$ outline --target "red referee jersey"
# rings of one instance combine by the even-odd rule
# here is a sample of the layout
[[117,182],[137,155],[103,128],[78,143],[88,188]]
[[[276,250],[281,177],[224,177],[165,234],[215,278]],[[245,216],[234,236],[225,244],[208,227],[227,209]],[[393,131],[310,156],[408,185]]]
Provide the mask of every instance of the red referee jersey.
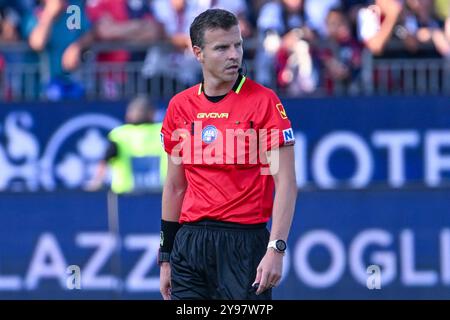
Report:
[[272,176],[267,174],[267,161],[259,155],[278,146],[291,145],[295,142],[291,124],[280,101],[274,92],[240,75],[237,85],[221,100],[215,103],[208,100],[202,89],[202,84],[194,86],[178,94],[171,99],[162,127],[161,140],[167,153],[174,155],[181,156],[188,185],[183,202],[179,223],[209,219],[247,224],[263,223],[269,220],[272,212],[274,185]]

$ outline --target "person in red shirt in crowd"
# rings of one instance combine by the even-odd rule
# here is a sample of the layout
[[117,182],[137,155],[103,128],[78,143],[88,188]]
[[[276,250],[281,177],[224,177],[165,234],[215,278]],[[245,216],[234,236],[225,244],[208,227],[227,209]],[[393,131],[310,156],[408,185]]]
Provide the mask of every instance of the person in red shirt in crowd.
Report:
[[[145,0],[88,0],[86,3],[86,12],[91,22],[93,23],[96,40],[100,41],[109,42],[119,41],[151,45],[164,38],[165,34],[162,25],[156,21],[148,2]],[[120,93],[120,88],[128,80],[124,71],[126,63],[130,61],[141,61],[145,56],[145,51],[140,53],[132,53],[125,50],[112,50],[105,52],[100,52],[96,60],[105,65],[111,63],[108,67],[108,70],[102,71],[100,75],[101,79],[102,94],[109,99],[116,99]],[[111,67],[114,64],[116,68]]]
[[[196,17],[189,30],[194,54],[201,65],[203,76],[202,82],[174,96],[170,101],[161,132],[161,140],[169,160],[167,176],[162,198],[161,243],[159,255],[160,273],[160,290],[164,299],[271,299],[273,287],[277,286],[281,279],[283,256],[286,249],[286,242],[292,221],[297,192],[294,164],[294,135],[291,124],[279,99],[274,92],[247,78],[241,71],[243,53],[241,32],[235,15],[223,9],[209,9]],[[270,234],[265,225],[272,216],[272,222]]]

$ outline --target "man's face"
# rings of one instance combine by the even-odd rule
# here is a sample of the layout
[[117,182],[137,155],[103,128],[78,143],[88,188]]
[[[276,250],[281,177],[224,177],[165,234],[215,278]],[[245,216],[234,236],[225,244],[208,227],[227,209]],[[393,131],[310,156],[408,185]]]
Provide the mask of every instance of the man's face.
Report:
[[171,3],[172,7],[175,11],[179,11],[183,10],[183,9],[185,6],[185,0],[171,0]]
[[197,50],[196,55],[203,66],[204,77],[211,76],[223,82],[229,82],[235,80],[242,62],[243,53],[241,32],[238,26],[232,26],[229,30],[219,29],[214,29],[206,30],[204,34],[204,47],[199,51]]
[[303,0],[283,0],[282,2],[286,8],[289,13],[299,13],[300,10],[303,4]]
[[345,17],[339,13],[335,12],[330,12],[326,20],[327,30],[330,38],[337,40],[345,40],[349,38],[350,36],[350,28],[348,23]]

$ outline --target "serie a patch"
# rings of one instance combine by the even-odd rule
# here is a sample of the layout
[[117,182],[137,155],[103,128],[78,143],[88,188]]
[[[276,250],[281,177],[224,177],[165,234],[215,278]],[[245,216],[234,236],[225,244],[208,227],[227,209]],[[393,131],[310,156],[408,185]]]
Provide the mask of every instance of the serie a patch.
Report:
[[283,135],[284,145],[291,145],[295,143],[295,138],[294,133],[292,128],[288,128],[288,129],[283,130]]

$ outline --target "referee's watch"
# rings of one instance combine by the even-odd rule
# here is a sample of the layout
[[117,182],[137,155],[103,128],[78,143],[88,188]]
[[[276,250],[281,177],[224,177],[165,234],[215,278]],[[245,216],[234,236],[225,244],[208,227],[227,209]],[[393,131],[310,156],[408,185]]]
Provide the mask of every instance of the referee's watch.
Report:
[[278,240],[273,240],[269,242],[267,248],[272,248],[279,253],[280,253],[284,254],[286,250],[287,246],[285,241],[280,239],[276,239]]

